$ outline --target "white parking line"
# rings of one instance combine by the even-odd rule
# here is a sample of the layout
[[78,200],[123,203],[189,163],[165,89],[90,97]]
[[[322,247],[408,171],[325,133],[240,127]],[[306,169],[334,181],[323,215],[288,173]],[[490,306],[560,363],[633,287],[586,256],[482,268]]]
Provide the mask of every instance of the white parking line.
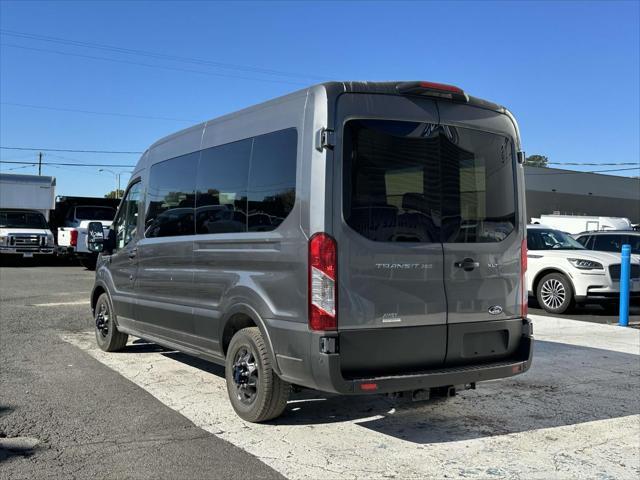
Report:
[[[342,397],[309,392],[296,395],[282,418],[268,425],[249,424],[239,419],[229,405],[222,369],[180,354],[165,352],[139,344],[128,347],[125,353],[109,354],[96,349],[94,335],[86,333],[62,337],[141,387],[165,404],[188,418],[196,425],[244,449],[291,479],[340,478],[541,478],[636,478],[640,472],[638,396],[640,379],[637,375],[637,356],[584,346],[539,342],[532,369],[523,376],[479,384],[477,391],[469,391],[449,400],[407,405],[395,403],[383,397]],[[634,335],[627,331],[628,342],[639,351]]]
[[89,300],[83,300],[79,301],[59,302],[46,303],[32,304],[27,305],[30,306],[44,307],[51,306],[62,306],[83,305],[89,305]]

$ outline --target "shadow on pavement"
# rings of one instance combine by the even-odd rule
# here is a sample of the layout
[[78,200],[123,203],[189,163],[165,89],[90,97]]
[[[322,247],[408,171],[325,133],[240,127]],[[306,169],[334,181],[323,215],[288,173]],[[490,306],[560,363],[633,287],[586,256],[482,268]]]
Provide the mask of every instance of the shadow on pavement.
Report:
[[[362,427],[411,442],[420,444],[450,442],[561,426],[640,414],[640,356],[564,344],[538,341],[531,370],[522,376],[478,384],[478,390],[465,392],[447,400],[417,404],[379,404],[356,397],[325,397],[327,401],[299,403],[300,411],[291,412],[278,423],[303,424],[318,423],[318,419],[329,415],[334,417],[334,421],[354,420]],[[356,420],[364,414],[381,415],[372,419]]]
[[188,355],[175,351],[169,351],[162,354],[164,356],[209,373],[215,375],[223,380],[225,379],[225,368],[212,362]]
[[[537,340],[531,369],[525,374],[510,378],[479,383],[477,390],[464,391],[452,398],[413,403],[384,396],[341,396],[304,389],[293,394],[283,416],[270,423],[276,425],[314,425],[345,422],[354,422],[361,427],[410,442],[421,444],[451,442],[563,426],[640,414],[640,356],[600,349]],[[212,381],[224,380],[224,368],[213,363],[177,352],[166,350],[141,340],[138,347],[161,352],[164,356],[217,376]],[[135,344],[124,351],[132,353],[140,351]]]
[[0,255],[0,267],[17,268],[50,267],[62,267],[77,266],[84,270],[77,259],[71,257],[61,256],[54,256],[50,257],[46,256],[35,256],[32,258],[22,258],[12,255]]

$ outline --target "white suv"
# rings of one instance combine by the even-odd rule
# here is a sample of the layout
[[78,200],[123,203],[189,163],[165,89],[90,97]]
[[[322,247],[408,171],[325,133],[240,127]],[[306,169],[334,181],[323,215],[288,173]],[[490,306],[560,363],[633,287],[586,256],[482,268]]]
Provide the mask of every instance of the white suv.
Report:
[[[551,313],[564,313],[577,302],[596,301],[619,301],[620,254],[588,250],[568,234],[542,225],[527,225],[528,260],[527,283],[529,296],[535,295],[541,308]],[[631,299],[640,298],[640,257],[632,254],[631,263]]]

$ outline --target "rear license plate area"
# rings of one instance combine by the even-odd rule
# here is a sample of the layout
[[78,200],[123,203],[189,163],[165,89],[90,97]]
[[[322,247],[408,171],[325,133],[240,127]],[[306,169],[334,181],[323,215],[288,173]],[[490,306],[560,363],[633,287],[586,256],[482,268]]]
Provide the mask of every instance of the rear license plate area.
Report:
[[469,333],[464,335],[463,344],[463,357],[468,358],[481,357],[485,357],[505,354],[507,352],[509,335],[508,330],[496,330],[498,331],[479,332]]

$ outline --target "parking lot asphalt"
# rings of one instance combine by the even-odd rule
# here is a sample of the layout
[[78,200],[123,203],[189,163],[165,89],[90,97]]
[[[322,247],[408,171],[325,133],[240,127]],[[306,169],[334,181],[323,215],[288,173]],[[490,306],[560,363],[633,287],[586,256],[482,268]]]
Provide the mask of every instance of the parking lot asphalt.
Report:
[[222,368],[133,338],[123,352],[108,354],[97,349],[89,325],[87,293],[92,283],[93,272],[67,267],[0,268],[0,438],[0,447],[11,438],[15,452],[0,449],[0,478],[105,478],[250,478],[283,476],[294,478],[637,478],[640,474],[640,330],[538,315],[532,309],[536,342],[533,366],[528,373],[508,379],[486,382],[451,399],[419,403],[404,403],[384,397],[343,397],[304,391],[294,395],[283,417],[263,426],[245,423],[236,416],[228,403]]
[[90,316],[88,297],[94,274],[78,266],[55,266],[39,267],[32,264],[0,269],[0,479],[89,478],[138,478],[143,479],[174,478],[282,478],[279,474],[251,455],[201,428],[110,368],[62,339],[60,335],[87,334]]

